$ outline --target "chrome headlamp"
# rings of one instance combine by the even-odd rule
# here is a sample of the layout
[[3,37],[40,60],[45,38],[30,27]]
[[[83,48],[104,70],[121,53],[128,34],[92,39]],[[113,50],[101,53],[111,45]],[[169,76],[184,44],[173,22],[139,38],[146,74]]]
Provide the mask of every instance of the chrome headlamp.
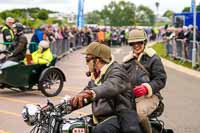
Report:
[[28,105],[24,106],[24,108],[22,112],[22,116],[24,120],[29,126],[33,126],[37,120],[38,118],[39,113],[40,115],[40,110],[39,106],[38,106],[31,104],[26,104]]

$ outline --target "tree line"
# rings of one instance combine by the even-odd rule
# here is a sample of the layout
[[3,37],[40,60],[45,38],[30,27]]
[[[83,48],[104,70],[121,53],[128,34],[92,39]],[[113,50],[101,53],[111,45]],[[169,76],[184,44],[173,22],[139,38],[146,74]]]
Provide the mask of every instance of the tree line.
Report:
[[[140,4],[137,8],[135,4],[131,2],[121,1],[120,2],[112,1],[101,10],[97,10],[90,12],[85,15],[85,22],[88,24],[97,24],[101,25],[118,26],[142,25],[151,26],[155,25],[155,20],[156,16],[152,10],[146,6]],[[6,17],[10,16],[14,18],[18,21],[25,25],[28,25],[32,27],[36,27],[42,24],[47,23],[58,23],[61,25],[62,23],[66,24],[67,23],[68,24],[66,19],[62,21],[55,19],[50,18],[47,16],[51,13],[56,13],[56,12],[49,10],[37,8],[29,8],[27,9],[20,9],[6,10],[2,12],[0,12],[0,25],[3,24]],[[174,12],[170,10],[168,10],[162,15],[165,17],[172,18]],[[182,11],[183,12],[188,12],[190,11],[190,7],[184,7]],[[197,11],[200,11],[200,4],[198,5],[197,6]],[[160,3],[155,3],[158,9],[159,4]]]
[[104,8],[100,11],[95,10],[87,14],[86,15],[86,23],[91,24],[109,25],[112,26],[121,26],[140,25],[145,25],[150,26],[154,25],[155,21],[155,16],[153,11],[149,8],[145,6],[141,5],[137,7],[136,6],[134,3],[122,1],[118,2],[113,1],[109,4],[104,6]]
[[55,13],[54,11],[46,10],[47,9],[33,8],[30,8],[26,9],[18,9],[6,10],[2,12],[0,12],[0,25],[4,23],[5,19],[9,16],[15,18],[16,21],[20,22],[25,25],[31,26],[32,27],[36,27],[44,23],[53,23],[55,21],[56,23],[56,20],[52,19],[51,19],[47,16],[51,13]]

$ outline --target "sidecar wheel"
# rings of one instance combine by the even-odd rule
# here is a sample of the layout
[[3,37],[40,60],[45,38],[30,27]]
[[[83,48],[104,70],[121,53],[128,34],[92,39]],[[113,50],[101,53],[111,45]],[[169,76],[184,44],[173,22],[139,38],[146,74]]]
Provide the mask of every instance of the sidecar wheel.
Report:
[[54,68],[51,68],[47,70],[43,73],[42,77],[40,77],[40,81],[39,82],[38,87],[45,96],[50,97],[56,96],[62,91],[64,83],[63,75],[62,74],[59,70]]

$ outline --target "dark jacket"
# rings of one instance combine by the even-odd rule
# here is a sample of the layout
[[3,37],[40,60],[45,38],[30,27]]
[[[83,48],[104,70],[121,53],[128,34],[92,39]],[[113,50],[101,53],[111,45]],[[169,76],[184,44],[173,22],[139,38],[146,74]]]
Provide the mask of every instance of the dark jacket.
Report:
[[114,115],[114,112],[108,101],[111,101],[115,107],[115,111],[120,111],[125,109],[126,110],[130,110],[135,109],[135,104],[132,103],[131,100],[132,97],[128,91],[130,91],[130,83],[127,75],[128,75],[125,70],[122,66],[115,62],[113,64],[112,62],[106,71],[105,74],[103,74],[101,79],[100,79],[98,83],[93,80],[91,80],[88,84],[87,88],[89,88],[93,90],[96,94],[96,96],[92,104],[92,111],[94,115],[97,119],[98,121],[102,121],[111,116]]
[[14,44],[12,49],[15,49],[12,51],[13,55],[7,60],[17,61],[16,62],[23,60],[25,57],[27,45],[28,41],[27,42],[27,37],[22,34],[21,35],[17,35],[15,39],[15,44]]
[[177,39],[184,39],[184,31],[182,31],[178,33]]
[[163,65],[159,56],[157,56],[155,51],[151,48],[147,48],[142,55],[139,60],[139,61],[145,68],[148,72],[150,74],[148,74],[138,66],[135,62],[133,58],[133,54],[131,52],[124,60],[124,62],[123,67],[127,70],[128,74],[129,77],[131,81],[132,87],[135,87],[135,85],[141,85],[143,82],[148,89],[149,93],[148,95],[150,96],[154,94],[158,94],[161,89],[165,87],[167,76]]
[[[196,40],[199,41],[200,41],[200,34],[198,30],[196,30]],[[189,35],[189,41],[193,41],[193,33],[195,32],[191,31]]]

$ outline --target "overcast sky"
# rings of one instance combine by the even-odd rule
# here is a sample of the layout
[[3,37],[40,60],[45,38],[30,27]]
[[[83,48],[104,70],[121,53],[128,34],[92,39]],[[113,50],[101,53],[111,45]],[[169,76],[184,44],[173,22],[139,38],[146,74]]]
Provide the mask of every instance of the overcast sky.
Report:
[[[52,10],[66,13],[77,12],[78,0],[0,0],[0,11],[8,9],[19,8],[38,7]],[[159,13],[162,14],[167,10],[169,9],[174,11],[177,12],[181,12],[184,7],[186,6],[190,6],[191,4],[191,0],[124,0],[133,2],[137,6],[142,4],[149,7],[150,8],[155,11],[156,11],[155,2],[160,2]],[[101,10],[104,6],[105,5],[109,4],[112,0],[85,0],[84,9],[85,7],[85,12],[91,11],[94,10]],[[196,0],[196,3],[200,3],[200,0]],[[121,1],[119,0],[114,0],[117,1]]]

